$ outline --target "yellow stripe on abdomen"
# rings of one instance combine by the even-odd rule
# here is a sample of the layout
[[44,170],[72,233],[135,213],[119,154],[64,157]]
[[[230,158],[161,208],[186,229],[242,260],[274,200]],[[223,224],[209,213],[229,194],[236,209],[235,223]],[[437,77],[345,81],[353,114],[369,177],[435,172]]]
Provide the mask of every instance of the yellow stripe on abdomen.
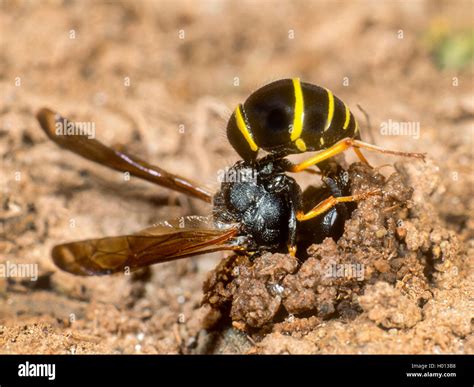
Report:
[[345,103],[344,102],[345,112],[345,121],[343,126],[343,130],[346,130],[348,127],[350,120],[350,113],[349,109]]
[[300,138],[298,138],[295,142],[295,144],[297,148],[300,152],[306,152],[307,148],[305,142]]
[[295,99],[294,114],[293,125],[291,130],[290,139],[294,142],[300,138],[303,130],[304,112],[304,100],[301,85],[299,78],[292,79],[294,90]]
[[235,110],[235,114],[237,126],[240,131],[249,145],[252,151],[256,152],[259,148],[255,142],[243,117],[241,104],[239,104]]
[[326,90],[328,97],[328,112],[325,126],[324,131],[326,131],[331,125],[333,119],[335,106],[333,93],[330,90],[326,89]]

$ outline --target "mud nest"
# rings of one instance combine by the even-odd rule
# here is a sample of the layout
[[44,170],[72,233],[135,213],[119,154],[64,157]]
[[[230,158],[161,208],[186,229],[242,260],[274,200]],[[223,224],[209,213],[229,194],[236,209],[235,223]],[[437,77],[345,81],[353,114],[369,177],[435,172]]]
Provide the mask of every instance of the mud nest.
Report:
[[444,228],[438,219],[436,210],[430,203],[430,198],[437,190],[437,179],[423,177],[433,175],[431,170],[435,168],[431,163],[404,161],[396,165],[396,172],[386,178],[377,170],[358,163],[351,165],[348,170],[351,181],[353,194],[379,189],[381,193],[360,202],[345,226],[344,235],[336,242],[329,238],[308,249],[309,258],[303,261],[289,255],[265,253],[256,257],[232,255],[224,259],[209,275],[204,285],[204,302],[219,316],[215,327],[232,322],[233,327],[251,333],[307,331],[328,319],[352,320],[363,312],[367,312],[370,319],[383,328],[410,328],[420,321],[423,305],[431,299],[436,288],[442,288],[455,281],[463,258],[456,235]]

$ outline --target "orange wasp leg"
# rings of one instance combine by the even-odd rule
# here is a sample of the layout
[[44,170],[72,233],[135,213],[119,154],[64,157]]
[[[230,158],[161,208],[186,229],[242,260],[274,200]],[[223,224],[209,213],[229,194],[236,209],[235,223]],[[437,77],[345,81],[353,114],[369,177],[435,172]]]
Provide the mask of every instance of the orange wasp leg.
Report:
[[367,160],[360,151],[360,149],[365,149],[382,153],[400,156],[417,158],[423,160],[425,159],[425,153],[415,153],[396,151],[387,149],[358,140],[351,138],[346,138],[341,140],[332,146],[322,151],[302,162],[297,164],[293,164],[288,167],[288,172],[300,172],[308,168],[347,150],[347,149],[352,148],[362,163],[369,165]]
[[304,214],[302,211],[298,212],[296,216],[297,220],[301,222],[309,220],[322,214],[326,212],[340,203],[349,202],[359,201],[365,199],[370,196],[375,195],[380,193],[380,190],[375,190],[364,193],[349,196],[337,197],[331,196],[321,202],[308,212]]

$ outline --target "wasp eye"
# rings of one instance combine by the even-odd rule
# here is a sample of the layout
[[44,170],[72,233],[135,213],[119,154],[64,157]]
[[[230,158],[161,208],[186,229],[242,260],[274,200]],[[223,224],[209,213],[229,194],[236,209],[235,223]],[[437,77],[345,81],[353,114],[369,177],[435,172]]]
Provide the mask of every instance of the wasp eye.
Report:
[[289,118],[285,110],[280,108],[275,108],[270,110],[267,116],[266,121],[266,127],[272,131],[276,131],[287,130],[289,126],[290,122],[289,123]]

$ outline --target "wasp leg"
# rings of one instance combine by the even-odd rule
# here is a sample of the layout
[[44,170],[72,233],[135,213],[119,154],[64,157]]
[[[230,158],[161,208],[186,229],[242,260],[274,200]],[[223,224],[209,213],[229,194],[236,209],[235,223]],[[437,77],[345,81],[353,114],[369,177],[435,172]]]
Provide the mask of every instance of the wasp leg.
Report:
[[297,250],[296,246],[290,245],[288,245],[288,252],[290,256],[295,257],[296,255]]
[[401,156],[418,158],[424,160],[425,158],[425,153],[415,153],[396,151],[387,149],[358,140],[351,138],[346,138],[341,140],[332,146],[318,153],[314,156],[298,164],[292,164],[288,166],[288,172],[299,172],[319,163],[336,155],[345,151],[351,147],[362,162],[368,165],[366,158],[361,153],[360,149],[365,149],[378,152],[383,153]]
[[370,163],[368,161],[362,153],[359,148],[353,147],[354,152],[357,156],[361,162],[371,167]]
[[298,220],[300,222],[309,220],[326,212],[340,203],[346,202],[350,202],[359,201],[367,198],[367,197],[375,195],[381,193],[380,189],[371,191],[359,194],[348,196],[337,197],[331,196],[321,202],[308,212],[304,214],[301,210],[296,215]]

